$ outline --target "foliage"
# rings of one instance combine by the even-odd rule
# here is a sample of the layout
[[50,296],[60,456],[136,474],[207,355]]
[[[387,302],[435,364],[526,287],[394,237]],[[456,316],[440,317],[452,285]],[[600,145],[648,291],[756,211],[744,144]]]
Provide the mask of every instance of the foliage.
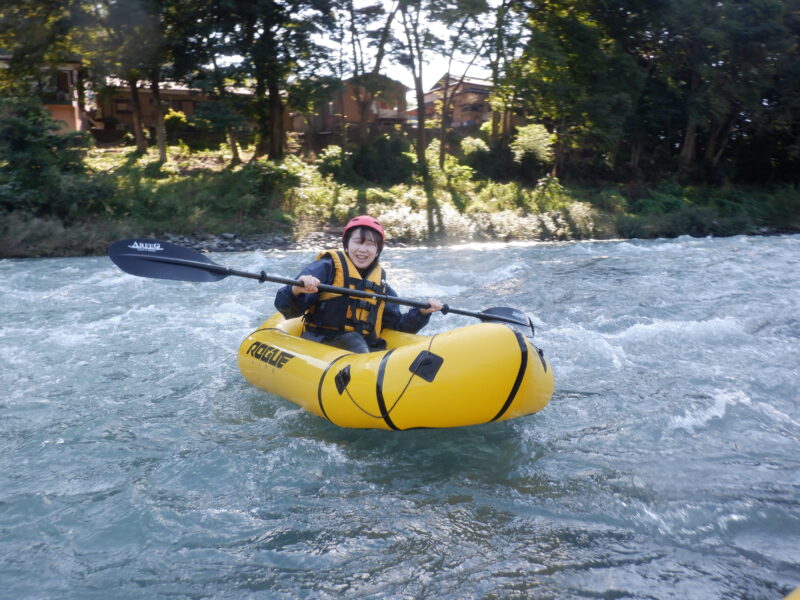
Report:
[[460,147],[462,155],[466,158],[472,159],[473,157],[480,158],[489,152],[489,146],[483,139],[474,137],[466,137],[460,141]]
[[[779,0],[736,0],[720,3],[626,1],[621,4],[587,0],[578,3],[556,0],[527,8],[527,41],[523,52],[497,80],[499,90],[511,90],[519,108],[535,116],[556,133],[556,167],[560,177],[587,181],[677,177],[683,182],[722,183],[743,178],[763,181],[767,175],[791,180],[790,167],[800,167],[797,143],[784,136],[784,126],[800,122],[797,99],[800,88],[797,35],[800,30],[795,5]],[[766,141],[767,129],[773,137]]]
[[357,185],[371,183],[386,185],[392,185],[408,181],[413,173],[414,164],[408,153],[409,146],[406,141],[396,136],[382,135],[373,140],[370,144],[358,147],[354,152],[347,152],[337,146],[329,146],[324,149],[317,161],[321,174],[332,176],[337,183]]
[[[377,186],[343,184],[320,172],[320,168],[292,157],[280,162],[260,159],[241,166],[231,166],[217,152],[203,151],[182,154],[172,147],[170,163],[160,163],[154,149],[143,156],[125,148],[91,149],[82,172],[61,172],[60,190],[73,198],[77,193],[71,186],[89,183],[95,195],[91,202],[83,202],[67,223],[51,214],[31,215],[29,211],[0,211],[0,256],[19,256],[100,253],[105,244],[122,235],[159,235],[163,232],[201,236],[207,233],[234,232],[242,236],[293,229],[295,233],[318,230],[327,224],[341,225],[357,211],[365,210],[381,218],[395,241],[418,242],[427,241],[427,193],[418,183]],[[761,228],[800,230],[800,189],[785,184],[769,188],[716,188],[679,185],[671,181],[652,187],[578,188],[547,176],[534,185],[474,179],[471,169],[449,157],[444,170],[434,169],[434,193],[441,208],[443,242],[476,239],[531,240],[605,238],[625,236],[726,235],[756,231]]]
[[188,127],[188,121],[186,115],[181,111],[177,111],[171,108],[170,108],[164,116],[164,122],[168,133],[175,133],[185,129]]
[[339,146],[328,145],[321,153],[316,163],[320,172],[324,176],[330,176],[332,179],[341,184],[356,184],[363,183],[363,179],[354,172],[353,165],[352,153],[347,152]]
[[0,99],[0,208],[7,210],[23,210],[42,216],[52,216],[63,219],[73,219],[90,208],[93,203],[107,191],[103,180],[88,178],[83,161],[88,143],[87,135],[78,133],[58,134],[59,126],[37,100],[25,97],[14,99]]
[[[388,59],[410,69],[418,103],[424,103],[423,69],[433,54],[452,59],[451,82],[460,79],[460,65],[472,62],[491,69],[493,119],[487,126],[488,151],[462,148],[463,161],[479,177],[532,184],[548,171],[566,182],[608,187],[618,183],[652,184],[666,178],[699,185],[796,183],[800,165],[800,45],[797,0],[736,0],[720,3],[581,0],[538,3],[499,0],[490,6],[482,0],[407,0],[389,5],[318,0],[207,0],[191,3],[168,0],[109,0],[105,2],[28,0],[7,3],[0,17],[0,47],[8,58],[0,72],[0,94],[17,97],[33,92],[43,98],[53,96],[61,62],[81,58],[77,90],[80,104],[89,100],[85,91],[101,89],[109,76],[146,86],[168,79],[201,89],[213,99],[185,123],[179,138],[193,150],[223,141],[237,149],[236,133],[246,126],[258,131],[256,153],[279,159],[287,148],[283,117],[288,109],[308,115],[350,76],[374,94],[384,93]],[[409,163],[400,157],[397,173],[385,173],[376,159],[375,149],[367,150],[370,134],[361,114],[355,149],[342,142],[356,172],[373,183],[403,181]],[[423,125],[415,133],[416,167],[427,188],[430,213],[436,210],[428,174],[427,136],[434,134]],[[440,103],[440,151],[434,162],[444,169],[453,133],[446,99]],[[529,125],[513,131],[520,118],[541,123],[553,136],[552,155],[524,150],[548,146],[542,129],[538,141]],[[234,94],[235,87],[249,88],[250,95]],[[364,107],[373,99],[368,93],[360,98]],[[323,47],[320,34],[329,36]]]
[[515,162],[521,163],[525,158],[530,157],[542,165],[547,165],[552,164],[553,159],[552,136],[543,125],[535,123],[527,125],[518,128],[515,136],[510,145]]
[[519,176],[524,180],[537,180],[552,167],[554,158],[553,145],[553,137],[542,124],[535,123],[519,127],[510,145],[510,149],[513,155],[515,163],[519,165]]
[[[168,140],[173,143],[185,144],[188,151],[193,151],[212,148],[218,148],[223,138],[224,128],[229,122],[224,114],[219,113],[225,111],[227,106],[223,104],[219,106],[220,112],[215,108],[210,110],[201,108],[209,103],[199,104],[197,114],[187,117],[183,112],[169,109],[164,117],[164,122]],[[222,119],[216,123],[206,116]],[[235,121],[235,116],[230,118]]]
[[379,184],[391,185],[408,181],[414,169],[414,164],[409,155],[410,145],[405,139],[385,134],[378,137],[365,146],[361,146],[353,155],[353,170],[367,181]]
[[242,170],[253,193],[259,197],[268,205],[273,207],[279,204],[282,198],[292,189],[300,184],[302,170],[304,166],[300,161],[289,159],[279,162],[261,159],[247,164]]

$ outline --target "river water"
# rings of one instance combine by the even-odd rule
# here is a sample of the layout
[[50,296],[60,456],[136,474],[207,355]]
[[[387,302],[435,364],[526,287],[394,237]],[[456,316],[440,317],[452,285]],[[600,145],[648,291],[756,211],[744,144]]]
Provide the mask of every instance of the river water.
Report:
[[[477,310],[501,304],[528,311],[556,375],[556,395],[541,413],[512,421],[462,429],[392,432],[341,429],[245,382],[236,367],[239,342],[270,313],[276,286],[233,277],[217,283],[194,284],[133,277],[121,272],[106,258],[0,260],[0,598],[118,599],[159,598],[357,598],[506,599],[511,598],[780,599],[800,583],[800,236],[779,236],[391,249],[383,254],[390,282],[402,296],[422,299],[436,295],[456,307]],[[217,262],[239,269],[293,277],[311,257],[308,252],[273,251],[211,255]],[[474,322],[469,317],[434,315],[428,333]]]

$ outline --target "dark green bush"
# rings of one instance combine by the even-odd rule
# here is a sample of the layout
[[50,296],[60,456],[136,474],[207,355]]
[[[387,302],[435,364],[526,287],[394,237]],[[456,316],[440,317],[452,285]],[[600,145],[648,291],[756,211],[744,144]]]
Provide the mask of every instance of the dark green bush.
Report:
[[393,185],[406,182],[411,178],[414,170],[414,163],[409,155],[410,145],[407,140],[383,134],[368,145],[360,148],[352,155],[352,164],[354,172],[368,181],[376,184]]
[[395,136],[383,135],[367,145],[359,148],[352,152],[348,152],[337,146],[329,146],[323,150],[317,162],[317,167],[322,175],[331,175],[336,182],[344,185],[361,186],[371,183],[382,185],[393,185],[409,181],[414,171],[414,162],[409,154],[410,144],[405,140]]
[[84,133],[73,132],[64,134],[58,133],[59,126],[36,98],[0,98],[0,208],[7,210],[22,210],[37,215],[69,219],[86,210],[93,200],[109,192],[107,186],[94,184],[86,173],[84,159],[92,138]]
[[224,129],[206,117],[205,112],[198,110],[198,114],[187,116],[181,111],[177,111],[170,109],[164,117],[165,128],[168,142],[172,144],[183,143],[191,152],[210,149],[218,149],[220,144],[225,140]]
[[757,204],[759,221],[766,225],[795,230],[800,228],[800,186],[785,184],[773,188],[767,196]]
[[353,164],[352,155],[341,148],[340,146],[330,145],[325,148],[316,162],[317,167],[320,173],[324,176],[330,176],[338,183],[345,185],[362,185],[364,182],[363,178],[354,171]]

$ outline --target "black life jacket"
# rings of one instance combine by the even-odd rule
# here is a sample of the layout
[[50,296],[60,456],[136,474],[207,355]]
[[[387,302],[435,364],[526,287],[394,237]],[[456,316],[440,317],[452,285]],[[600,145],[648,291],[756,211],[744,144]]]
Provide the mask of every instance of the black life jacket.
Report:
[[[318,301],[307,310],[304,316],[305,329],[317,333],[334,335],[351,331],[356,331],[363,335],[370,346],[379,344],[379,338],[385,304],[381,299],[360,298],[345,296],[329,292],[321,292]],[[316,258],[331,257],[334,267],[334,277],[331,285],[385,295],[387,289],[384,269],[376,262],[366,276],[362,277],[358,269],[343,251],[329,250],[322,253]]]

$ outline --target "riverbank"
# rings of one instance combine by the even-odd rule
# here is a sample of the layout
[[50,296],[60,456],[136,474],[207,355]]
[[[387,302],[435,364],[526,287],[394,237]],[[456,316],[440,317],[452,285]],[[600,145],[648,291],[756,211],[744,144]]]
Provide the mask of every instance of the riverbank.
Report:
[[[792,232],[800,231],[800,188],[786,185],[767,188],[695,188],[668,182],[656,185],[608,184],[591,187],[564,184],[553,177],[543,177],[535,185],[479,180],[468,166],[460,165],[433,170],[434,190],[427,195],[418,181],[386,186],[343,181],[327,171],[323,162],[308,162],[292,156],[279,163],[262,160],[233,166],[222,152],[171,152],[169,163],[160,163],[154,154],[137,155],[127,148],[94,148],[86,159],[89,169],[83,196],[60,207],[58,214],[17,210],[0,214],[0,258],[103,255],[111,242],[130,237],[158,238],[205,251],[243,251],[261,249],[317,249],[338,244],[342,225],[354,214],[369,213],[380,219],[387,231],[388,245],[448,245],[477,241],[554,241],[691,236],[699,237]],[[434,222],[433,236],[429,230],[429,208]]]
[[[224,252],[266,250],[317,250],[339,246],[343,225],[330,223],[303,223],[293,230],[284,229],[262,234],[233,231],[180,233],[165,229],[138,226],[136,222],[91,220],[66,226],[58,220],[11,213],[0,217],[0,258],[36,258],[103,255],[109,244],[119,239],[138,237],[154,238],[206,252]],[[451,227],[431,242],[424,234],[425,214],[378,214],[387,229],[387,247],[402,247],[424,245],[449,245],[479,241],[551,241],[575,239],[606,239],[618,237],[607,221],[603,227],[583,219],[566,218],[559,213],[522,217],[512,214],[499,213],[484,216],[483,221],[506,221],[514,224],[517,232],[499,234],[488,224],[489,230],[478,230],[481,223],[457,217],[448,207],[445,211]],[[574,207],[575,212],[582,212],[581,207]],[[275,226],[270,223],[265,228]]]
[[[117,240],[133,237],[151,237],[206,252],[232,252],[266,250],[307,250],[311,252],[339,246],[342,227],[326,223],[318,229],[258,234],[241,234],[233,232],[184,234],[167,231],[152,231],[138,229],[131,224],[93,221],[66,227],[60,222],[44,219],[21,218],[16,215],[0,216],[0,258],[36,258],[104,255],[109,245]],[[575,235],[565,222],[547,235],[509,236],[490,236],[487,232],[471,233],[462,230],[460,235],[446,235],[432,244],[445,246],[472,242],[555,241],[620,239],[632,239],[622,235],[612,225],[612,215],[603,215],[602,227],[594,222],[588,229],[596,235]],[[734,234],[760,235],[774,235],[800,233],[800,226],[784,227],[755,227]],[[427,239],[389,236],[386,247],[405,247],[431,244]],[[552,222],[558,221],[558,215],[544,215]]]

